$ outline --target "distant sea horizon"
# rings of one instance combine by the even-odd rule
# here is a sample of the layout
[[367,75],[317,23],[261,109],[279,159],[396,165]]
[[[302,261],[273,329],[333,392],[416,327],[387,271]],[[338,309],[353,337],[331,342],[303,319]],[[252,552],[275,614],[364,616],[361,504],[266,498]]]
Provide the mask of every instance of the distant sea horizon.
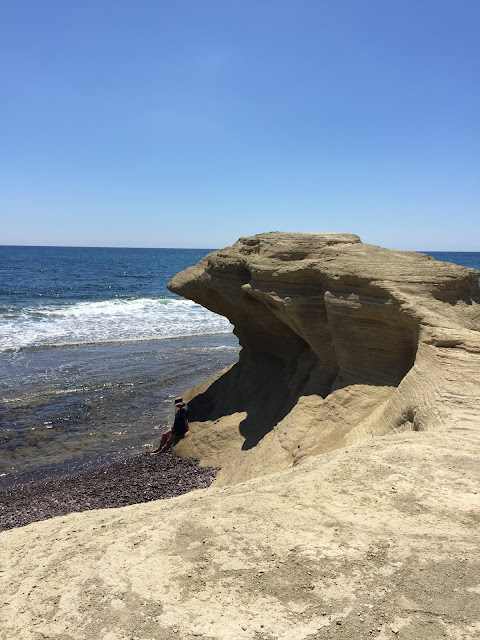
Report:
[[130,247],[91,245],[49,245],[9,244],[0,244],[0,247],[34,248],[70,249],[118,249],[122,250],[126,249],[139,250],[171,250],[187,250],[210,251],[218,250],[218,248],[187,247]]
[[[158,440],[162,425],[170,423],[173,415],[173,398],[238,360],[239,345],[228,320],[168,291],[167,282],[177,273],[194,264],[215,249],[167,248],[69,247],[22,245],[0,245],[0,478],[46,469],[49,473],[79,470],[104,461],[117,459],[145,451]],[[435,258],[480,270],[480,252],[421,251]]]
[[[211,252],[219,250],[224,247],[154,247],[126,246],[83,245],[54,245],[32,244],[0,244],[0,248],[6,247],[29,248],[41,248],[64,249],[108,249],[131,250],[186,250]],[[473,254],[480,253],[480,251],[461,250],[451,249],[447,250],[433,249],[393,249],[390,247],[380,245],[384,248],[388,248],[397,251],[412,251],[418,253],[425,253],[430,255],[432,253],[446,254],[453,253],[469,253]]]

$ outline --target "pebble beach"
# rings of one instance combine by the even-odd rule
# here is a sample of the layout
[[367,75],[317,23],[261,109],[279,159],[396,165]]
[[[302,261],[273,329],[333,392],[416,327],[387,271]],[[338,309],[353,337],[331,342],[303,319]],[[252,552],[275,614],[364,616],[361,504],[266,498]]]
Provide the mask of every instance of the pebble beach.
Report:
[[169,453],[153,457],[147,453],[105,464],[92,470],[82,472],[75,475],[60,475],[56,477],[36,477],[35,473],[28,477],[10,477],[0,485],[0,531],[23,526],[41,520],[87,510],[112,508],[178,496],[193,490],[208,487],[215,478],[217,470],[209,467],[200,467],[197,460],[191,458],[181,459]]

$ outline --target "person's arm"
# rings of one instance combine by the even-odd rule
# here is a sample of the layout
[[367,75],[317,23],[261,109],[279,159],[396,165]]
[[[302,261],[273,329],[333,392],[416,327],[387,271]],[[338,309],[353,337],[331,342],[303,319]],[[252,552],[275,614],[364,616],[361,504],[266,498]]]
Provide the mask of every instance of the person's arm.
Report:
[[187,417],[185,415],[185,426],[186,430],[184,435],[187,436],[189,435],[189,422]]

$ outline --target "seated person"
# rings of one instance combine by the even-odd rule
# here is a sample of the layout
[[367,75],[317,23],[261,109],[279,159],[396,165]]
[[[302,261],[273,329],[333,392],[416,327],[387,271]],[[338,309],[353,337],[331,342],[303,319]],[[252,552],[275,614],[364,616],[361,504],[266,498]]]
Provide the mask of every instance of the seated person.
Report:
[[188,407],[180,396],[175,399],[175,407],[177,410],[172,428],[167,429],[162,435],[159,446],[154,450],[149,453],[153,456],[166,452],[181,439],[189,434],[188,411]]

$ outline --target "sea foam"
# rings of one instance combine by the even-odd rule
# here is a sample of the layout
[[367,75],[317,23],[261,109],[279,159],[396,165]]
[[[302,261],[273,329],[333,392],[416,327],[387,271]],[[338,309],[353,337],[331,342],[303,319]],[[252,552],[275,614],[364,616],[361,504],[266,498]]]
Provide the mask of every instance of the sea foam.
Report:
[[98,301],[84,301],[71,304],[54,304],[8,309],[4,307],[0,316],[0,351],[32,347],[157,339],[227,333],[231,332],[232,327],[226,318],[219,316],[188,300],[164,297],[158,298],[117,299]]

